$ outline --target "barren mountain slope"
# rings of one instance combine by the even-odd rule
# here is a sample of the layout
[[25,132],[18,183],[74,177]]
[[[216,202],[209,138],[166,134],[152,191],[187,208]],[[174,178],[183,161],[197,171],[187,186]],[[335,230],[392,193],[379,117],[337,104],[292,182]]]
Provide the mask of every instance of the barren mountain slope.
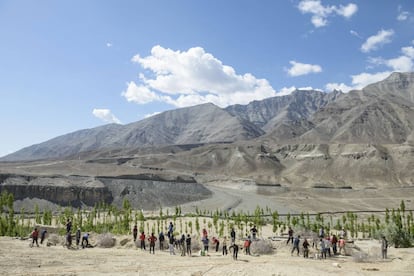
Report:
[[123,148],[133,148],[155,145],[159,146],[166,145],[221,142],[229,142],[254,138],[265,133],[259,128],[249,122],[238,119],[213,104],[205,104],[196,106],[168,111],[137,122],[126,125],[120,125],[112,124],[90,129],[77,131],[69,134],[63,135],[45,142],[22,149],[1,159],[5,161],[48,159],[64,158],[77,155],[85,151],[108,150]]

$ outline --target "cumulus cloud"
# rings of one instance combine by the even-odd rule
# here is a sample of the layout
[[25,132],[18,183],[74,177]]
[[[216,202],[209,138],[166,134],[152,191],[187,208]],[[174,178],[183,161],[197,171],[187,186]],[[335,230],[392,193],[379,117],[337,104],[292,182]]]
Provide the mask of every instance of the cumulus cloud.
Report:
[[385,59],[381,57],[370,58],[369,61],[371,64],[378,65],[384,65],[388,67],[393,71],[405,72],[412,71],[414,70],[414,47],[410,46],[406,46],[408,47],[402,47],[401,49],[402,55],[394,58],[386,59]]
[[391,42],[391,39],[394,34],[394,32],[391,28],[390,30],[381,30],[375,35],[371,36],[363,43],[361,47],[361,51],[366,53],[377,49],[381,46],[383,45]]
[[391,73],[390,71],[384,71],[386,72],[372,73],[363,73],[355,75],[351,75],[351,80],[352,86],[349,86],[343,83],[329,83],[325,85],[326,90],[331,91],[335,89],[337,90],[341,90],[342,92],[346,93],[352,90],[361,89],[370,84],[381,81],[388,77]]
[[366,73],[366,72],[351,76],[352,81],[352,85],[348,85],[344,83],[329,83],[325,85],[326,90],[331,91],[335,89],[343,91],[345,93],[355,89],[361,89],[370,84],[376,82],[380,81],[384,79],[389,76],[393,72],[407,72],[414,71],[414,47],[412,46],[401,47],[401,55],[393,58],[387,59],[380,57],[370,57],[368,60],[369,63],[373,65],[372,68],[376,66],[382,65],[388,67],[388,70],[382,72],[372,73]]
[[298,9],[304,14],[308,13],[312,15],[311,21],[313,25],[317,28],[325,26],[328,24],[328,19],[327,21],[328,16],[332,16],[337,15],[342,16],[346,18],[350,18],[356,13],[358,9],[357,5],[353,3],[349,3],[349,4],[345,6],[341,5],[338,7],[334,5],[332,6],[327,5],[323,6],[320,0],[304,0],[298,3]]
[[126,98],[128,102],[134,102],[140,104],[145,104],[150,102],[157,101],[161,100],[160,96],[159,96],[149,88],[146,86],[142,85],[138,85],[134,82],[132,81],[127,84],[127,90],[121,93],[123,94],[120,94]]
[[114,123],[121,124],[121,121],[108,109],[93,109],[93,115],[98,118],[105,122],[110,123]]
[[151,55],[144,57],[135,54],[131,61],[140,65],[145,70],[145,74],[140,74],[138,84],[133,81],[129,82],[126,91],[121,93],[128,101],[143,104],[155,101],[161,101],[178,107],[182,107],[209,102],[211,102],[222,107],[233,104],[246,104],[253,100],[258,100],[273,96],[277,93],[271,86],[266,79],[259,79],[249,73],[243,74],[237,74],[235,70],[230,66],[224,64],[218,59],[200,47],[191,48],[186,51],[176,51],[157,45],[152,48]]
[[414,59],[414,47],[410,46],[406,46],[408,47],[404,47],[403,46],[402,51],[404,55],[413,59]]
[[277,96],[282,96],[289,95],[293,92],[297,90],[298,89],[294,86],[290,86],[292,87],[284,87],[278,91]]
[[349,92],[350,91],[354,88],[343,83],[327,83],[325,87],[327,91],[330,91],[339,90],[345,93]]
[[317,65],[309,64],[302,63],[294,61],[290,61],[291,66],[292,64],[291,68],[287,69],[284,69],[287,71],[288,75],[295,77],[295,76],[306,75],[312,73],[318,73],[322,72],[322,70],[321,66]]
[[392,72],[388,71],[384,71],[386,72],[370,73],[362,73],[357,75],[353,75],[351,76],[352,80],[352,84],[353,84],[355,89],[361,89],[370,84],[381,81],[388,77]]
[[402,56],[388,60],[387,59],[385,64],[389,67],[393,69],[393,71],[406,72],[411,71],[414,69],[413,62],[412,58],[411,58],[407,56]]

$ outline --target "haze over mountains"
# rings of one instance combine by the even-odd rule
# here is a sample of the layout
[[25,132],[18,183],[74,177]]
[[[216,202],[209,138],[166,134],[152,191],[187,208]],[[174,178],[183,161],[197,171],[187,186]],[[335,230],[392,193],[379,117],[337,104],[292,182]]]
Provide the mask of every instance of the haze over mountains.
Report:
[[27,147],[0,159],[2,161],[19,161],[45,159],[58,159],[76,156],[82,152],[118,149],[132,149],[141,147],[192,144],[201,144],[243,141],[258,139],[280,143],[296,144],[300,143],[355,144],[367,143],[380,144],[392,144],[411,143],[414,139],[414,73],[394,73],[384,80],[368,86],[361,90],[352,91],[346,94],[336,91],[329,93],[317,91],[296,91],[289,95],[251,102],[247,105],[235,105],[222,109],[210,103],[168,111],[137,122],[125,125],[110,124],[95,128],[82,130],[60,136],[45,142]]

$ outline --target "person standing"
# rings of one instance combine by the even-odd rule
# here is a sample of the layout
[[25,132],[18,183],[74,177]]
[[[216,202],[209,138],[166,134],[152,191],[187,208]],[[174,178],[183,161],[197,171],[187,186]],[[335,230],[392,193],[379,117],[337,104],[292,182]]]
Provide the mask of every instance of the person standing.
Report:
[[81,234],[81,230],[79,227],[76,232],[76,236],[75,234],[76,238],[76,243],[77,247],[78,247],[80,243]]
[[321,259],[324,258],[326,259],[326,251],[325,242],[323,238],[320,238],[320,245],[319,243],[321,255]]
[[291,253],[292,256],[294,254],[292,253],[296,250],[297,250],[297,254],[299,257],[299,249],[300,239],[300,235],[299,235],[294,239],[293,243],[293,247]]
[[247,255],[251,255],[250,251],[251,241],[250,236],[248,236],[244,243],[245,253]]
[[39,232],[37,228],[34,228],[34,229],[31,234],[32,240],[31,248],[32,246],[33,248],[34,244],[35,242],[38,248],[39,247],[38,240],[38,238]]
[[168,230],[168,234],[167,232],[169,239],[172,235],[173,236],[174,231],[174,227],[172,222],[170,222],[169,225]]
[[382,257],[383,259],[387,259],[387,254],[388,242],[385,236],[382,236],[381,246],[382,252]]
[[66,233],[72,232],[71,231],[72,227],[72,223],[70,219],[67,219],[66,228]]
[[226,235],[223,239],[222,252],[223,257],[225,254],[226,256],[228,252],[227,251],[227,238]]
[[151,233],[151,235],[148,239],[148,240],[150,244],[150,249],[149,253],[151,253],[152,250],[153,254],[155,254],[155,243],[157,239],[154,235],[154,233]]
[[185,234],[182,234],[180,241],[181,256],[185,256],[186,252],[186,239]]
[[308,258],[309,254],[309,243],[305,237],[303,244],[302,243],[304,250],[303,255],[304,253],[304,258]]
[[141,232],[141,234],[139,238],[140,240],[140,246],[141,250],[146,250],[145,245],[145,237],[146,239],[145,234],[144,232]]
[[332,244],[333,254],[336,255],[337,253],[337,246],[338,240],[336,235],[334,233],[331,238],[331,246]]
[[170,255],[175,255],[174,248],[174,242],[175,242],[173,234],[172,233],[169,237],[169,249]]
[[44,241],[46,237],[47,231],[46,229],[43,229],[41,233],[41,239],[40,243],[43,244],[43,240]]
[[286,244],[288,245],[291,240],[292,243],[292,245],[294,240],[293,236],[293,232],[294,233],[292,228],[290,227],[289,226],[288,235],[288,239]]
[[209,247],[209,241],[208,237],[203,237],[202,242],[204,247],[204,251],[206,255],[207,254]]
[[162,231],[159,233],[159,243],[160,251],[163,250],[164,250],[164,245],[165,237]]
[[256,227],[256,226],[255,224],[251,230],[250,230],[252,234],[252,239],[255,240],[256,240],[256,236],[258,231]]
[[345,244],[346,246],[345,239],[342,237],[341,236],[338,243],[339,245],[339,254],[342,254],[342,250],[343,251],[343,255],[346,255]]
[[190,257],[192,253],[191,248],[191,238],[190,234],[187,234],[186,243],[186,248],[188,257],[189,255]]
[[235,242],[236,237],[236,233],[233,227],[231,230],[230,237],[231,235],[231,243],[234,244]]
[[319,230],[319,238],[325,238],[325,232],[323,227],[322,226]]
[[135,224],[133,228],[133,232],[132,230],[133,234],[133,236],[134,242],[136,242],[138,231],[137,225]]
[[215,249],[217,253],[219,249],[219,244],[220,244],[219,240],[217,238],[213,237],[212,239],[213,241],[214,246],[215,244]]

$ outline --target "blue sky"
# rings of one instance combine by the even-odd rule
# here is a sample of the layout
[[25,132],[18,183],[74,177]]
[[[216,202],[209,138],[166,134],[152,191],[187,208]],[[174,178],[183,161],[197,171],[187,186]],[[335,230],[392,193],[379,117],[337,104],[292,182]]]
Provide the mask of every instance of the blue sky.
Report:
[[0,121],[2,128],[0,139],[0,156],[63,134],[112,122],[126,124],[163,111],[208,102],[212,102],[222,107],[238,103],[242,104],[272,96],[288,94],[296,88],[311,88],[329,92],[336,88],[348,92],[384,78],[394,71],[414,71],[414,1],[382,0],[375,1],[223,0],[210,0],[92,1],[46,1],[0,0]]

